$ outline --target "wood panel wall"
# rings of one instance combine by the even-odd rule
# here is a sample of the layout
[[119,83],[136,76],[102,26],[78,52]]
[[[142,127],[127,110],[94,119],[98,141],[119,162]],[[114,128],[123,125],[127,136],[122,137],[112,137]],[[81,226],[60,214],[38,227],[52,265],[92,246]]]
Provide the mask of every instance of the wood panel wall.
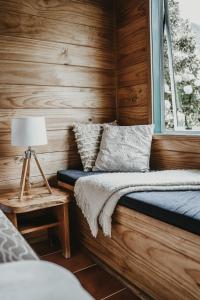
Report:
[[150,66],[150,49],[149,26],[148,28],[149,20],[149,1],[145,0],[126,0],[128,1],[118,0],[117,3],[117,79],[117,86],[118,114],[119,120],[122,125],[144,124],[151,122],[151,86],[150,81],[151,77]]
[[[115,73],[113,37],[113,5],[112,0],[33,0],[0,0],[0,171],[0,190],[14,187],[18,185],[20,176],[23,149],[10,146],[10,120],[16,116],[45,116],[47,121],[48,136],[49,142],[47,146],[43,146],[36,149],[47,176],[52,177],[58,169],[63,169],[67,167],[76,167],[81,164],[77,153],[71,128],[72,122],[103,122],[112,121],[115,117]],[[33,164],[32,173],[34,182],[41,181],[37,170]]]
[[[118,117],[121,125],[147,124],[151,122],[151,78],[150,55],[150,22],[149,18],[150,12],[149,0],[117,0],[117,61],[118,93],[117,91],[118,107]],[[151,160],[151,165],[152,169],[165,169],[200,168],[200,137],[184,136],[160,135],[162,136],[155,136],[153,140]]]
[[[118,118],[121,125],[143,124],[151,122],[151,94],[149,20],[149,0],[46,0],[0,0],[0,170],[0,190],[15,187],[19,184],[23,149],[10,146],[10,122],[13,116],[41,115],[46,116],[49,142],[47,146],[43,146],[36,149],[46,174],[50,178],[60,169],[80,166],[80,160],[77,152],[71,127],[72,123],[77,121],[86,122],[103,122],[112,121],[116,116],[116,97]],[[200,167],[200,139],[196,138],[166,137],[155,137],[153,142],[152,161],[152,168],[167,168]],[[32,173],[34,182],[40,182],[41,178],[33,164]]]

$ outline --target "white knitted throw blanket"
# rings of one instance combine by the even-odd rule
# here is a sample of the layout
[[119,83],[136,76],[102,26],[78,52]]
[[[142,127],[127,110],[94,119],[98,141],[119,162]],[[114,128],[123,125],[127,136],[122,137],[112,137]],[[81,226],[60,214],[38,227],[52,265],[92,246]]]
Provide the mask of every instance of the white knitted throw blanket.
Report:
[[164,171],[158,171],[143,173],[106,173],[83,177],[77,180],[74,191],[77,204],[86,218],[93,236],[96,237],[98,232],[98,222],[101,227],[105,236],[111,236],[111,229],[112,215],[119,199],[124,195],[132,192],[145,191],[195,190],[200,190],[200,170],[166,170]]

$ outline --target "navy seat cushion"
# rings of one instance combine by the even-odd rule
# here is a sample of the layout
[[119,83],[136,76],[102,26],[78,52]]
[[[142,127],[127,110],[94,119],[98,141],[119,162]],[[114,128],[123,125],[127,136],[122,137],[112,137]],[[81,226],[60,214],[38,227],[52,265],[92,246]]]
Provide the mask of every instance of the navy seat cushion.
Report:
[[138,192],[130,193],[124,196],[120,199],[119,204],[135,210],[144,214],[155,218],[170,224],[186,230],[196,234],[200,235],[200,191],[154,191],[150,192]]
[[[119,200],[118,204],[122,205],[135,210],[139,212],[178,227],[196,234],[200,235],[200,191],[151,191],[149,192],[138,192],[130,193],[124,196]],[[59,171],[57,175],[58,180],[66,183],[74,185],[77,179],[83,176],[89,176],[103,172],[85,172],[78,170],[65,170],[63,171]]]
[[74,185],[77,179],[84,176],[89,176],[97,174],[101,174],[104,173],[100,171],[90,172],[85,172],[82,170],[72,170],[68,169],[70,170],[62,170],[57,172],[57,180],[68,184]]

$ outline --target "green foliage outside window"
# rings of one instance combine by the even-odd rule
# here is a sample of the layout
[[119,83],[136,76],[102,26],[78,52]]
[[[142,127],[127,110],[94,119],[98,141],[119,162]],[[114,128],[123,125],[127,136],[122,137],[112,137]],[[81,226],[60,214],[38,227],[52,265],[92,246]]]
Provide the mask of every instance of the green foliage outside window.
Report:
[[[194,32],[195,28],[195,24],[193,24],[186,19],[183,19],[180,14],[179,4],[179,0],[168,0],[169,16],[171,33],[174,68],[176,92],[177,98],[176,96],[177,110],[178,128],[182,130],[200,130],[200,47],[197,43],[197,40]],[[164,81],[165,119],[165,126],[167,130],[174,130],[174,119],[172,107],[172,94],[169,70],[168,44],[166,37],[166,32],[164,32],[164,46],[163,50],[164,54]],[[200,26],[199,28],[198,27],[200,33]]]

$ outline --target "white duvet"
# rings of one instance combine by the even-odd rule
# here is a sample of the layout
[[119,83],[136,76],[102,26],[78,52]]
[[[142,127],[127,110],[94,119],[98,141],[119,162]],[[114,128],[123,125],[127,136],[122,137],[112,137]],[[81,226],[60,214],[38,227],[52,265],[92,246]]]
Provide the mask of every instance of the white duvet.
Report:
[[55,264],[43,261],[37,261],[20,261],[8,263],[0,264],[0,299],[3,300],[70,300],[94,300],[82,287],[77,278],[69,271]]

